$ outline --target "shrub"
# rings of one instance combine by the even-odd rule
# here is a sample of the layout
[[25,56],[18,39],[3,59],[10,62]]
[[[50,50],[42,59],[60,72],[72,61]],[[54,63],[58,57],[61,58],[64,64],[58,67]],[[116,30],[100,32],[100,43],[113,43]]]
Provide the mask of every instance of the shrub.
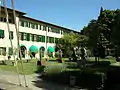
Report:
[[60,64],[57,63],[55,64],[48,64],[45,68],[44,70],[45,74],[49,75],[52,74],[57,74],[62,72],[63,70],[64,72],[64,68],[65,69],[63,64],[59,63]]

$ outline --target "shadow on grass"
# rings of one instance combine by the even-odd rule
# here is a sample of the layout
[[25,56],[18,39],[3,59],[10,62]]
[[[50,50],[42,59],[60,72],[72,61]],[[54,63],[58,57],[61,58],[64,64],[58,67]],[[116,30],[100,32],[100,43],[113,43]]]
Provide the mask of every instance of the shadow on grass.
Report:
[[[65,88],[65,87],[64,88],[59,86],[60,85],[64,86],[65,85],[65,86],[70,86],[70,77],[71,75],[76,77],[76,81],[75,86],[78,86],[82,88],[87,88],[87,90],[97,90],[96,88],[100,87],[102,82],[101,83],[102,76],[103,74],[101,73],[105,73],[107,77],[107,79],[105,81],[105,86],[104,90],[120,90],[119,86],[120,82],[120,67],[115,66],[111,66],[109,61],[101,61],[98,63],[96,65],[94,61],[89,61],[91,62],[87,62],[87,64],[91,64],[91,65],[82,70],[78,71],[64,71],[59,73],[42,75],[42,76],[40,75],[36,81],[33,81],[35,86],[46,89],[44,90],[70,90],[70,88],[66,87],[66,89]],[[46,81],[50,83],[48,86],[46,83]],[[40,67],[40,71],[44,69]],[[55,84],[53,84],[53,83],[57,83]],[[51,85],[51,81],[52,83]],[[52,86],[53,85],[55,86]],[[115,89],[116,88],[118,89]]]

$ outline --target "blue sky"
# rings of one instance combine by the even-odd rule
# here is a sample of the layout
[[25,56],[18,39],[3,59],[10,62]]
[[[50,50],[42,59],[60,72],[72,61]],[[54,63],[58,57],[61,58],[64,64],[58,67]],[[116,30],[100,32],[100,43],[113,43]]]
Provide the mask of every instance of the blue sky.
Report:
[[[77,30],[81,30],[84,26],[88,24],[88,22],[92,19],[96,19],[98,17],[101,5],[102,6],[106,9],[115,9],[120,8],[120,0],[13,0],[15,1],[15,5],[16,9],[24,12],[28,14],[26,15],[34,18],[58,25],[73,29],[79,31]],[[12,0],[5,0],[7,1],[7,5],[9,8],[11,4],[10,1]]]

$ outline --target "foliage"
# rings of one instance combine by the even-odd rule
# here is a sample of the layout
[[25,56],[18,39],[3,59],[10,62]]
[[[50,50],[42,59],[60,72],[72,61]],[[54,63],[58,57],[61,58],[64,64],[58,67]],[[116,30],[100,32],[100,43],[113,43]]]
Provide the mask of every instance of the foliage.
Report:
[[85,46],[88,39],[85,35],[82,35],[74,33],[70,32],[72,33],[68,33],[64,34],[64,35],[60,40],[59,38],[59,42],[60,43],[56,44],[56,48],[57,47],[62,50],[64,56],[65,54],[65,57],[73,57],[76,61],[76,57],[74,48],[76,47]]
[[119,28],[120,30],[120,9],[114,10],[103,10],[103,9],[101,6],[100,14],[98,18],[99,19],[94,20],[94,19],[90,21],[88,25],[81,30],[81,34],[85,35],[89,37],[88,43],[88,47],[92,49],[92,48],[96,46],[97,43],[99,43],[106,48],[110,48],[113,49],[116,44],[119,48],[120,46],[120,39],[119,35],[120,31]]

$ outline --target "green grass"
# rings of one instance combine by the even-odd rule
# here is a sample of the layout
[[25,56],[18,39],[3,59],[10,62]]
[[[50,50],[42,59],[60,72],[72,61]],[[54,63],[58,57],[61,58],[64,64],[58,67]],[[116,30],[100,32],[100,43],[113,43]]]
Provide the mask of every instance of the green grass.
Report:
[[[25,62],[27,61],[23,61],[24,73],[27,74],[31,74],[35,73],[35,72],[37,69],[36,60],[32,60],[28,63]],[[8,71],[13,72],[18,72],[16,70],[16,66],[14,66],[12,65],[12,61],[7,61],[7,63],[6,61],[7,65],[0,65],[0,70]],[[23,72],[22,67],[20,62],[18,62],[19,73],[22,74],[23,74]]]
[[[31,61],[27,63],[26,61],[23,61],[24,73],[27,74],[32,74],[36,72],[38,68],[37,67],[37,63],[36,65],[37,60],[31,60]],[[16,67],[12,65],[12,61],[7,61],[7,65],[0,65],[0,70],[4,71],[3,70],[5,71],[16,72]],[[116,62],[115,59],[111,58],[109,59],[101,59],[100,62],[103,61],[110,61],[110,63],[115,63]],[[108,66],[101,68],[103,67],[95,66],[97,67],[92,67],[93,70],[105,69],[104,70],[107,68],[108,69],[111,67],[106,67]],[[22,63],[18,62],[19,73],[22,74],[23,74],[22,67],[21,68],[21,64]],[[54,62],[50,61],[49,63],[49,60],[47,64],[49,65],[50,64],[54,65],[53,66],[58,64],[58,62]],[[77,69],[71,68],[69,69],[70,71],[74,69],[75,70],[79,70]],[[52,60],[56,60],[56,58],[49,58]],[[63,58],[63,60],[69,60],[67,58]],[[93,59],[91,60],[90,61],[90,62],[94,62],[94,59]]]
[[[37,60],[31,60],[28,64],[26,60],[23,60],[24,73],[27,74],[34,74],[37,70],[38,69],[37,64],[36,65]],[[12,65],[12,61],[7,61],[9,60],[6,61],[7,65],[0,65],[0,70],[4,71],[17,72],[16,70],[16,66],[14,66]],[[18,66],[20,75],[21,74],[23,74],[22,66],[21,65],[20,61],[18,61]],[[56,58],[49,58],[52,60],[56,60]],[[67,58],[63,58],[63,60],[67,60]],[[40,67],[39,66],[39,68],[40,68]]]
[[[56,60],[58,58],[51,58],[50,56],[49,60]],[[68,58],[62,58],[62,60],[68,60]]]

